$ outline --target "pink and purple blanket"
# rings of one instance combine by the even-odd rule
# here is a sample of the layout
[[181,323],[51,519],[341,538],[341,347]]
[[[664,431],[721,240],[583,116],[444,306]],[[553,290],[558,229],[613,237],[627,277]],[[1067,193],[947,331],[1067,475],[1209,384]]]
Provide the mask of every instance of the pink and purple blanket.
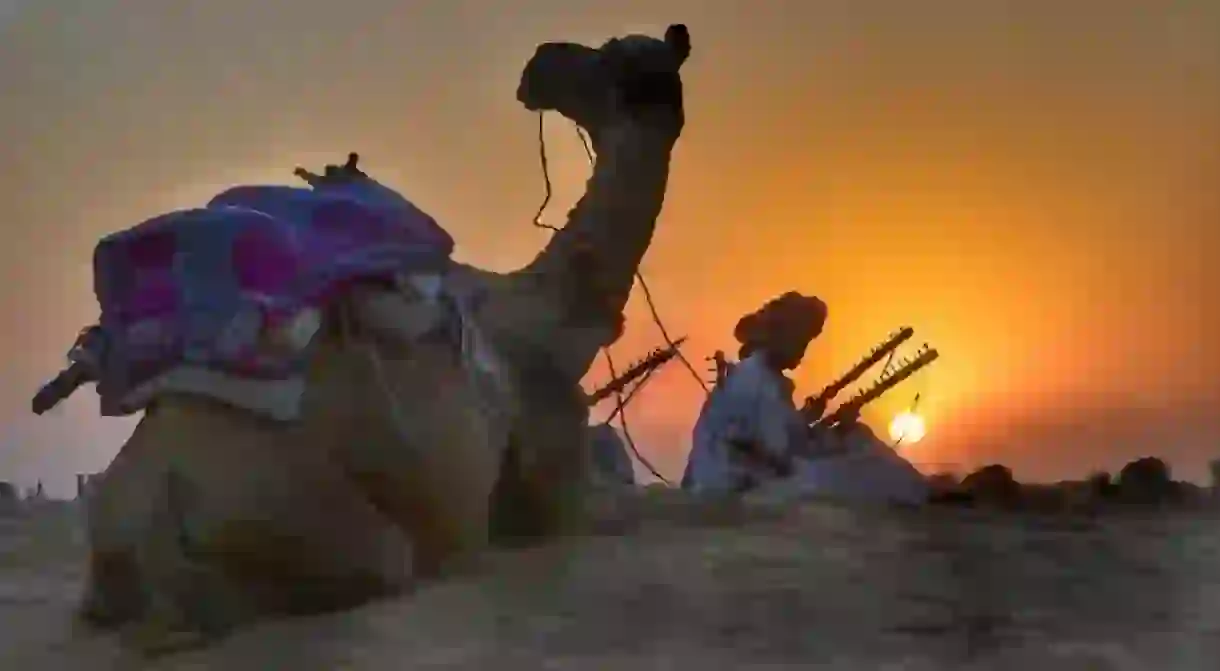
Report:
[[438,272],[448,263],[455,242],[433,219],[397,194],[369,178],[311,189],[280,186],[243,186],[224,191],[204,207],[167,213],[100,240],[94,252],[95,291],[100,305],[106,352],[98,386],[104,414],[119,414],[117,400],[144,382],[181,364],[200,366],[243,377],[281,378],[300,373],[301,359],[269,358],[256,347],[264,329],[275,328],[310,307],[320,307],[354,280],[390,279],[400,272]]

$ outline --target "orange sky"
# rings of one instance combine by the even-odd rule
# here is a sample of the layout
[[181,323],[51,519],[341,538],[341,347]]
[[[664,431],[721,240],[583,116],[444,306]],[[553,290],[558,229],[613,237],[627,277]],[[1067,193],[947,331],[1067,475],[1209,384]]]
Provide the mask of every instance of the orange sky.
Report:
[[[1207,459],[1220,454],[1214,411],[1220,403],[1220,311],[1205,293],[1220,277],[1204,260],[1220,249],[1220,9],[1211,1],[1068,0],[1017,4],[995,0],[786,0],[478,1],[278,0],[168,3],[157,0],[0,0],[0,141],[8,165],[0,193],[11,223],[0,255],[0,301],[11,326],[0,335],[0,479],[44,480],[66,493],[74,472],[103,468],[130,430],[130,422],[98,419],[93,393],[79,394],[52,418],[30,417],[27,398],[57,367],[77,328],[95,317],[88,258],[97,237],[166,209],[197,204],[226,184],[244,181],[289,181],[293,165],[317,165],[357,149],[373,173],[399,188],[456,234],[461,258],[502,270],[524,263],[545,239],[528,221],[542,194],[532,119],[513,99],[519,69],[537,43],[555,38],[595,42],[626,31],[660,32],[671,20],[689,23],[696,49],[686,69],[688,125],[676,155],[669,199],[644,269],[671,331],[692,336],[686,352],[695,360],[732,345],[730,331],[737,316],[787,288],[821,295],[831,306],[830,323],[797,376],[802,392],[813,392],[898,326],[909,323],[943,358],[865,415],[878,426],[921,391],[930,437],[910,452],[915,461],[974,465],[1000,459],[1028,478],[1070,477],[1147,453],[1166,455],[1183,476],[1200,477]],[[667,475],[680,470],[701,392],[676,365],[662,373],[630,413],[636,439]],[[550,220],[558,221],[582,189],[586,170],[578,143],[562,123],[550,131],[557,192]],[[642,305],[635,304],[617,356],[624,363],[658,342]]]

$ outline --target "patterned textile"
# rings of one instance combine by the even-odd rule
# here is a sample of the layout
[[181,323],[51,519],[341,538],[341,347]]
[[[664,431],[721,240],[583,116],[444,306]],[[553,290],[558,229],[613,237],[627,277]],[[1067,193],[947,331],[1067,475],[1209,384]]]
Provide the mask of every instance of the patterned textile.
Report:
[[304,353],[300,350],[268,349],[262,341],[266,333],[292,326],[303,313],[316,313],[355,280],[392,280],[404,273],[436,273],[446,267],[454,246],[453,238],[431,218],[395,192],[367,178],[337,184],[323,184],[311,189],[282,186],[241,186],[222,192],[204,207],[167,213],[100,240],[94,252],[95,291],[101,308],[102,348],[98,387],[104,415],[124,415],[138,410],[120,402],[135,388],[177,367],[190,366],[245,379],[279,380],[301,375]]

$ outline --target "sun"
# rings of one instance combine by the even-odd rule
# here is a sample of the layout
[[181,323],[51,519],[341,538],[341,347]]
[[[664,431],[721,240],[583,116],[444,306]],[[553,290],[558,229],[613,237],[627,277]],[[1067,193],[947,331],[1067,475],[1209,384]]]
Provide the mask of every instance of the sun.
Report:
[[917,443],[925,437],[926,427],[923,417],[910,411],[904,411],[895,416],[889,426],[889,432],[891,440],[905,444]]

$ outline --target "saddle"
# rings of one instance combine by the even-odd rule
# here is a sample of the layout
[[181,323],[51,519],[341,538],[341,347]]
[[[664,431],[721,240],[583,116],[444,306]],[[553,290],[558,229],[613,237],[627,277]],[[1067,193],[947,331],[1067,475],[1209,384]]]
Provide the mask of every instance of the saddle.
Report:
[[293,419],[299,412],[309,345],[321,325],[324,310],[356,287],[375,287],[415,303],[419,335],[438,329],[460,335],[462,318],[443,280],[454,246],[453,238],[429,216],[397,192],[373,180],[357,167],[358,156],[352,153],[344,166],[328,166],[322,176],[297,168],[310,187],[247,185],[225,190],[202,207],[166,213],[101,239],[94,251],[94,283],[101,314],[99,323],[84,330],[68,354],[69,366],[34,396],[33,412],[43,414],[85,383],[96,382],[103,416],[127,416],[143,409],[153,397],[168,391],[201,394],[281,420]]

